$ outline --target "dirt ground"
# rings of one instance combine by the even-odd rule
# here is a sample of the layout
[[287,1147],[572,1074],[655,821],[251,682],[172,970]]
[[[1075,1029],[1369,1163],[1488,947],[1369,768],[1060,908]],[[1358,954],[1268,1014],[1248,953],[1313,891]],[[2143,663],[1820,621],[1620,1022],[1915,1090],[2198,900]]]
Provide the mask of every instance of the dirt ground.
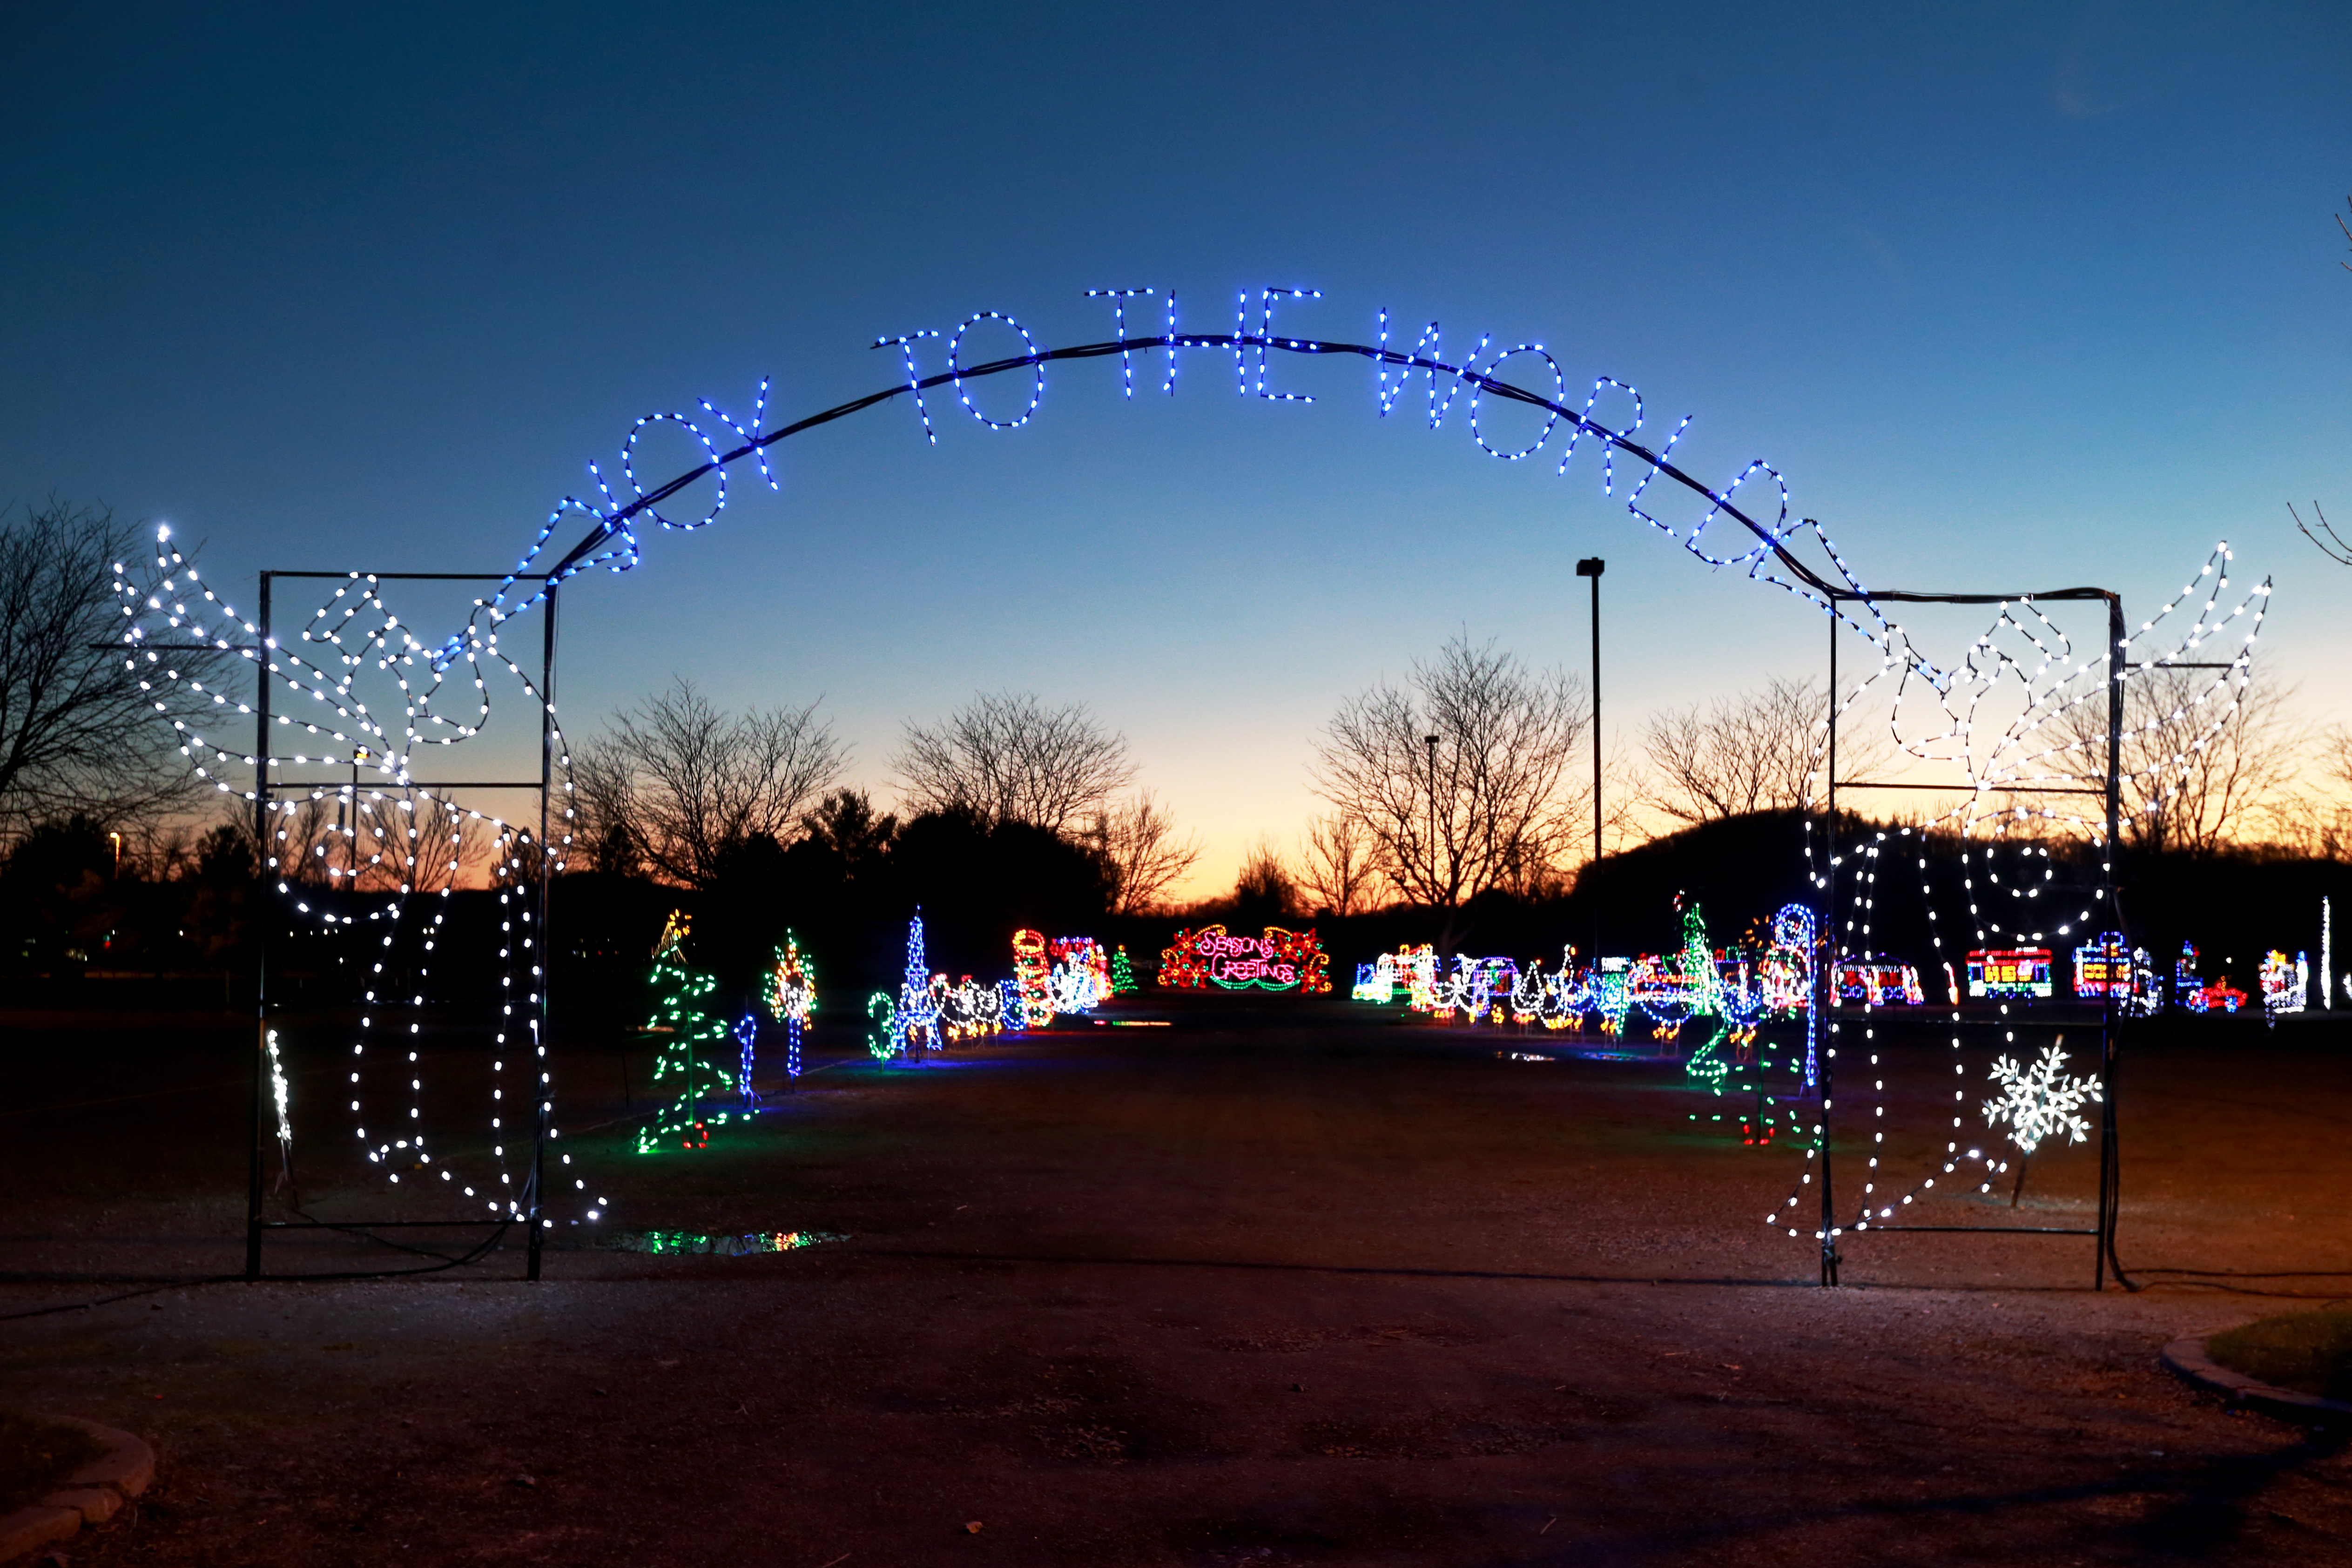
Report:
[[[2352,1469],[2339,1440],[2227,1409],[2158,1368],[2162,1343],[2352,1291],[2352,1027],[2313,1021],[2136,1051],[2121,1076],[2126,1266],[2147,1289],[2094,1293],[2085,1238],[1849,1236],[1842,1286],[1819,1289],[1813,1244],[1764,1226],[1803,1163],[1689,1121],[1705,1101],[1655,1063],[1510,1060],[1556,1041],[1384,1022],[1297,1003],[1247,1013],[1175,1009],[1173,1029],[1096,1029],[964,1051],[923,1070],[878,1068],[821,1046],[803,1088],[698,1155],[626,1155],[617,1056],[584,1048],[562,1060],[576,1155],[610,1187],[617,1229],[827,1230],[845,1239],[781,1255],[660,1257],[589,1248],[568,1228],[541,1284],[521,1283],[518,1252],[405,1281],[197,1285],[0,1324],[0,1401],[92,1417],[149,1435],[163,1454],[161,1480],[136,1511],[72,1544],[73,1563],[1172,1564],[2352,1563]],[[116,1019],[0,1015],[13,1102],[0,1107],[0,1315],[239,1267],[246,1037],[225,1017]],[[1940,1218],[2084,1224],[2094,1167],[2085,1148],[2041,1156],[2019,1210],[2001,1194],[1938,1199]],[[395,1268],[418,1260],[332,1234],[272,1240],[273,1269]],[[381,1197],[304,1144],[311,1213],[384,1212]],[[1921,1047],[1886,1124],[1932,1129],[1949,1060]],[[298,1109],[332,1069],[297,1042]]]

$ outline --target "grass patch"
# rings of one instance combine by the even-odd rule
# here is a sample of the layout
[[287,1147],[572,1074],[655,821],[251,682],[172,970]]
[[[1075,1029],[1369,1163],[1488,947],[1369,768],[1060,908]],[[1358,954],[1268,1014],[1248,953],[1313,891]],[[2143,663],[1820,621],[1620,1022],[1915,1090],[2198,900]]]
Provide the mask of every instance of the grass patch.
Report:
[[58,1486],[70,1474],[108,1452],[106,1446],[79,1428],[44,1421],[21,1412],[0,1410],[0,1515],[31,1504]]
[[2284,1388],[2333,1399],[2352,1401],[2352,1311],[2337,1310],[2282,1314],[2210,1337],[2206,1350],[2213,1361],[2236,1372]]

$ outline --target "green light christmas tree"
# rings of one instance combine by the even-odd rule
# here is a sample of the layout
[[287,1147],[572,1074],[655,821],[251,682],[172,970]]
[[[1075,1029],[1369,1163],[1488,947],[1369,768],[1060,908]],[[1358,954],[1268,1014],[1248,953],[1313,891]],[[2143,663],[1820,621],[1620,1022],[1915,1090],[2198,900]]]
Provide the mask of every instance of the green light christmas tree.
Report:
[[1114,995],[1129,994],[1138,989],[1129,956],[1122,944],[1117,948],[1110,964],[1111,990]]
[[706,1148],[709,1129],[729,1120],[727,1112],[717,1108],[731,1086],[719,1046],[730,1039],[726,1024],[704,1010],[700,1003],[718,988],[715,977],[688,968],[683,946],[689,933],[689,916],[673,910],[654,952],[652,984],[656,997],[649,1028],[667,1033],[652,1078],[657,1094],[668,1086],[674,1097],[638,1134],[637,1152],[644,1154],[665,1148]]

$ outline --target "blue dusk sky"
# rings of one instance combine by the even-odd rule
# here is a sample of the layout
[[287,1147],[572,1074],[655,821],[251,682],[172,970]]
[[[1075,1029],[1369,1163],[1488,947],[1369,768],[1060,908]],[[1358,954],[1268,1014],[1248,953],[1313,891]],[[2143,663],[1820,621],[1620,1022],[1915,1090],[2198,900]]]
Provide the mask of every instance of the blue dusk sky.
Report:
[[[2352,190],[2352,12],[2339,5],[1391,5],[6,6],[0,20],[11,97],[0,143],[0,498],[97,501],[204,541],[206,577],[244,601],[259,568],[502,570],[644,413],[712,402],[745,422],[767,376],[772,425],[892,382],[899,367],[873,340],[1004,311],[1052,346],[1110,336],[1099,287],[1172,288],[1183,327],[1229,330],[1238,290],[1318,287],[1277,319],[1297,334],[1365,341],[1385,306],[1409,335],[1436,318],[1448,348],[1541,341],[1577,390],[1607,374],[1641,389],[1650,436],[1694,415],[1676,457],[1716,485],[1766,458],[1872,586],[1991,591],[2092,583],[2122,589],[2136,621],[2229,538],[2244,577],[2277,577],[2267,645],[2314,721],[2351,719],[2352,579],[2295,536],[2287,502],[2352,507],[2352,254],[2332,221]],[[936,448],[904,399],[779,446],[780,495],[742,473],[716,527],[648,538],[641,567],[567,591],[562,699],[572,735],[684,674],[729,705],[824,699],[866,782],[886,796],[898,727],[997,686],[1084,701],[1130,738],[1144,778],[1208,846],[1193,892],[1225,883],[1253,838],[1291,841],[1307,816],[1311,737],[1344,696],[1404,671],[1456,632],[1580,672],[1589,636],[1578,556],[1607,557],[1605,700],[1620,744],[1648,712],[1822,669],[1822,617],[1780,591],[1705,568],[1601,493],[1592,455],[1500,464],[1478,450],[1464,420],[1381,419],[1363,361],[1277,361],[1272,380],[1316,402],[1236,397],[1230,361],[1194,354],[1164,398],[1155,360],[1123,400],[1116,361],[1054,367],[1035,420],[996,432],[935,393]],[[692,449],[669,430],[640,444],[641,474],[687,467]],[[1980,622],[1974,611],[1920,629],[1958,652]],[[973,392],[999,418],[1026,401],[1007,377]]]

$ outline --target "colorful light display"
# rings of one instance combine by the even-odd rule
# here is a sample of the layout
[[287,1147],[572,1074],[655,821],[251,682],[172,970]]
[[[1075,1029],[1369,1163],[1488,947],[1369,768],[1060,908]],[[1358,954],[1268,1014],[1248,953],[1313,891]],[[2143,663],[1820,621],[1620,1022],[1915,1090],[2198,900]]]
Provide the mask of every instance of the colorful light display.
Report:
[[729,1121],[729,1113],[717,1107],[730,1085],[718,1051],[729,1036],[728,1026],[704,1010],[699,1004],[718,988],[715,977],[688,968],[683,946],[690,932],[690,917],[675,909],[669,915],[654,952],[652,983],[656,997],[649,1030],[667,1035],[654,1068],[653,1082],[657,1095],[667,1083],[672,1098],[639,1133],[635,1148],[641,1155],[671,1148],[693,1150],[708,1146],[709,1130]]
[[765,1001],[770,1016],[784,1025],[787,1032],[787,1077],[795,1081],[802,1071],[803,1031],[813,1019],[818,1002],[814,967],[789,930],[782,944],[776,948],[768,972]]
[[1539,1022],[1554,1028],[1553,1020],[1546,1017],[1546,1001],[1552,992],[1555,977],[1546,976],[1542,970],[1542,961],[1539,957],[1516,975],[1509,994],[1510,1020],[1523,1029]]
[[1112,965],[1097,940],[1082,937],[1046,940],[1040,933],[1023,929],[1013,936],[1015,979],[990,984],[966,977],[952,985],[945,974],[928,974],[920,913],[910,925],[905,977],[897,1000],[877,992],[868,999],[869,1051],[877,1059],[915,1058],[915,1053],[1015,1030],[1045,1028],[1058,1015],[1089,1012],[1108,995]]
[[1433,1007],[1437,961],[1432,945],[1423,943],[1381,955],[1373,963],[1359,965],[1350,999],[1384,1005],[1402,998],[1416,1010],[1428,1011]]
[[[1171,394],[1181,351],[1233,354],[1240,391],[1271,400],[1265,366],[1272,352],[1359,356],[1375,368],[1371,401],[1386,415],[1416,373],[1427,381],[1429,427],[1440,428],[1465,390],[1473,445],[1495,459],[1529,457],[1565,426],[1559,476],[1587,438],[1601,448],[1601,488],[1614,497],[1614,456],[1626,455],[1639,473],[1622,501],[1631,515],[1710,566],[1728,566],[1801,597],[1868,641],[1879,669],[1838,699],[1842,713],[1891,686],[1897,743],[1908,757],[1958,764],[1965,777],[1959,805],[1919,826],[1960,834],[1975,941],[1986,949],[2042,944],[2087,927],[2105,890],[2078,907],[2027,900],[2033,889],[1998,873],[1994,839],[2021,828],[2078,836],[2106,872],[2105,826],[2034,791],[2076,788],[2063,722],[2105,695],[2111,673],[2132,678],[2186,664],[2221,667],[2209,685],[2147,726],[2188,722],[2196,733],[2127,778],[2131,797],[2154,802],[2240,707],[2271,584],[2263,582],[2225,608],[2230,551],[2221,546],[2201,573],[2130,636],[2078,655],[2031,600],[2011,601],[1958,661],[1931,662],[1888,615],[1899,600],[1872,595],[1823,528],[1791,519],[1787,482],[1766,462],[1750,460],[1719,485],[1687,474],[1673,461],[1690,418],[1643,445],[1643,399],[1633,385],[1601,376],[1578,408],[1554,360],[1532,343],[1486,361],[1495,336],[1482,332],[1461,365],[1442,361],[1434,320],[1409,353],[1390,347],[1387,309],[1380,310],[1378,346],[1274,335],[1273,299],[1303,305],[1314,289],[1260,289],[1257,332],[1179,333],[1173,290],[1166,290],[1165,330],[1150,338],[1128,335],[1125,302],[1158,290],[1092,290],[1112,298],[1118,340],[1053,350],[1003,312],[971,314],[950,337],[925,328],[880,340],[900,350],[903,382],[770,431],[762,382],[748,427],[705,400],[698,417],[667,412],[637,420],[620,444],[625,498],[591,463],[592,497],[563,497],[501,584],[438,646],[419,642],[387,616],[384,639],[356,660],[341,645],[317,664],[276,643],[265,650],[160,539],[155,570],[141,581],[122,575],[126,654],[205,778],[228,791],[227,768],[304,761],[222,746],[211,721],[253,711],[169,667],[173,635],[258,663],[318,719],[288,731],[335,737],[314,747],[320,759],[341,761],[355,737],[379,735],[346,676],[362,663],[399,674],[406,734],[383,752],[385,779],[404,785],[417,747],[470,738],[482,726],[468,711],[484,664],[506,663],[498,636],[562,582],[596,567],[621,573],[637,565],[644,521],[682,533],[717,521],[728,502],[728,469],[749,457],[773,488],[767,448],[794,434],[904,395],[914,404],[925,441],[939,444],[924,394],[947,384],[979,423],[996,432],[1025,425],[1041,406],[1047,362],[1118,357],[1129,397],[1133,353],[1164,350]],[[1498,448],[1478,421],[1482,397],[1488,393],[1546,410],[1545,429],[1526,450]],[[990,373],[1031,373],[1030,397],[1017,418],[992,419],[973,405],[967,383]],[[657,435],[685,439],[696,465],[648,488],[635,473],[641,444]],[[1869,902],[1855,881],[1853,907],[1823,912],[1832,955],[1868,947]],[[966,337],[985,328],[1016,336],[1024,351],[981,366],[963,363]],[[1555,381],[1549,396],[1502,382],[1494,372],[1517,354],[1542,359]],[[704,477],[717,494],[701,518],[671,519],[657,507]],[[2210,580],[2191,626],[2163,648],[2149,636]],[[512,969],[535,1014],[541,964],[519,950]],[[1695,515],[1669,521],[1653,496],[1680,491],[1691,498]],[[538,1040],[537,1108],[553,1105],[544,1040]],[[1631,422],[1614,429],[1594,416],[1603,396],[1625,403]],[[587,534],[560,557],[554,529],[575,517]],[[1751,513],[1740,504],[1750,481],[1766,500]],[[2019,701],[1986,701],[2010,682]],[[926,373],[924,345],[946,365]],[[559,863],[569,834],[547,847]],[[722,428],[739,443],[720,451]],[[1608,1000],[1605,974],[1592,985]]]
[[[1684,944],[1670,972],[1648,958],[1635,965],[1629,977],[1629,997],[1655,996],[1640,1003],[1654,1016],[1670,1017],[1677,1032],[1685,1019],[1709,1020],[1708,1037],[1685,1059],[1685,1078],[1724,1102],[1722,1108],[1690,1116],[1737,1132],[1746,1146],[1768,1146],[1794,1122],[1790,1105],[1813,1086],[1813,1010],[1810,982],[1814,960],[1811,912],[1800,905],[1785,905],[1774,917],[1769,944],[1760,952],[1717,951],[1710,944],[1700,908],[1695,902],[1683,907]],[[1800,1017],[1807,1020],[1803,1051],[1764,1028]]]
[[866,1009],[871,1028],[868,1038],[869,1054],[877,1060],[919,1061],[919,1051],[943,1048],[940,1020],[926,958],[924,929],[919,909],[910,920],[901,986],[896,1001],[883,992],[871,994]]
[[2176,963],[2173,979],[2174,1002],[2179,1006],[2189,1008],[2191,996],[2206,988],[2200,972],[2200,951],[2193,942],[2184,941]]
[[1473,959],[1457,954],[1452,973],[1435,978],[1428,988],[1425,1002],[1416,994],[1408,1002],[1417,1010],[1429,1012],[1443,1021],[1460,1012],[1473,1027],[1492,1018],[1497,998],[1511,998],[1521,982],[1517,961],[1504,956]]
[[2284,951],[2273,950],[2266,955],[2259,975],[2265,1019],[2274,1025],[2278,1016],[2304,1011],[2308,1001],[2310,972],[2307,956],[2299,952],[2291,960]]
[[1312,929],[1301,933],[1269,925],[1259,937],[1235,936],[1222,924],[1179,931],[1160,956],[1160,985],[1171,988],[1202,988],[1212,984],[1228,989],[1297,990],[1304,994],[1329,992],[1328,960]]
[[2073,988],[2077,998],[2085,1000],[2112,1000],[2129,1016],[2152,1016],[2162,1008],[2163,991],[2146,949],[2128,947],[2120,933],[2109,930],[2073,950]]
[[1774,916],[1771,940],[1758,965],[1758,983],[1762,1004],[1772,1015],[1802,1016],[1807,1025],[1801,1077],[1808,1092],[1818,1088],[1820,1069],[1817,1012],[1814,1004],[1814,982],[1820,948],[1815,913],[1808,906],[1793,904],[1783,906]]
[[844,1234],[820,1231],[770,1232],[719,1234],[670,1230],[651,1230],[640,1232],[625,1232],[611,1237],[601,1244],[613,1249],[654,1254],[676,1254],[733,1257],[788,1251],[848,1239]]
[[1022,1028],[1035,1030],[1047,1028],[1054,1016],[1051,960],[1048,943],[1040,932],[1024,929],[1013,934],[1013,979],[1019,1000],[1019,1015]]
[[2053,997],[2052,954],[2046,947],[2010,949],[1979,949],[1970,951],[1967,956],[1968,993],[1972,999],[2008,997],[2047,998]]
[[1849,957],[1841,960],[1837,971],[1837,995],[1841,1000],[1877,1007],[1895,1005],[1922,1006],[1927,1001],[1916,966],[1882,955],[1874,956]]
[[1055,964],[1049,976],[1048,984],[1050,1001],[1055,1016],[1076,1016],[1089,1013],[1105,999],[1103,988],[1105,981],[1094,966],[1081,959],[1068,959]]
[[1139,987],[1134,976],[1130,960],[1124,945],[1119,945],[1112,956],[1110,967],[1111,991],[1114,996],[1131,994],[1139,990]]
[[1812,998],[1815,919],[1805,905],[1785,905],[1747,948],[1717,951],[1709,946],[1696,906],[1684,908],[1685,944],[1675,955],[1602,959],[1597,967],[1579,969],[1573,948],[1565,949],[1559,970],[1548,972],[1539,959],[1523,967],[1508,957],[1454,957],[1451,973],[1440,975],[1434,953],[1424,944],[1358,966],[1354,999],[1383,1004],[1404,997],[1414,1009],[1445,1019],[1460,1015],[1474,1027],[1491,1022],[1564,1030],[1596,1017],[1603,1036],[1622,1037],[1636,1011],[1650,1020],[1652,1039],[1674,1041],[1693,1017],[1717,1020],[1707,1039],[1693,1051],[1685,1066],[1694,1081],[1714,1088],[1729,1071],[1717,1053],[1727,1048],[1738,1051],[1740,1062],[1770,1061],[1782,1046],[1758,1039],[1763,1022],[1805,1020],[1804,1052],[1787,1065],[1807,1089],[1817,1072]]
[[[1564,950],[1559,970],[1547,973],[1540,959],[1523,967],[1508,957],[1455,957],[1450,973],[1440,974],[1434,953],[1426,945],[1401,949],[1358,967],[1354,998],[1381,1005],[1407,996],[1412,1006],[1444,1019],[1461,1015],[1475,1028],[1489,1022],[1565,1030],[1597,1014],[1603,1035],[1621,1036],[1636,1010],[1650,1019],[1654,1040],[1677,1040],[1690,1019],[1706,1020],[1708,1032],[1685,1059],[1690,1082],[1734,1103],[1727,1112],[1692,1113],[1694,1120],[1736,1124],[1748,1144],[1770,1144],[1790,1119],[1784,1103],[1806,1092],[1816,1068],[1812,1032],[1813,915],[1797,904],[1782,907],[1753,947],[1724,951],[1711,946],[1698,906],[1679,901],[1684,935],[1682,946],[1671,956],[1603,960],[1594,967],[1579,970],[1573,948]],[[1800,1019],[1806,1022],[1803,1051],[1763,1033],[1764,1025]]]
[[2226,973],[2209,984],[2199,975],[2200,951],[2192,942],[2184,942],[2180,956],[2176,963],[2174,988],[2176,1004],[2194,1013],[2221,1012],[2232,1015],[2249,999],[2247,994],[2229,985]]
[[1008,999],[1009,986],[978,983],[968,976],[951,987],[944,974],[934,975],[931,983],[933,1003],[948,1041],[958,1042],[993,1035],[1005,1029],[1007,1018],[1019,1019],[1017,996]]
[[[1108,955],[1098,942],[1091,937],[1063,937],[1052,939],[1048,945],[1049,957],[1057,968],[1066,967],[1084,970],[1091,978],[1091,998],[1085,1009],[1067,1009],[1057,1007],[1057,1011],[1091,1010],[1092,1007],[1110,998],[1114,992],[1113,977]],[[1076,995],[1078,988],[1075,980],[1067,983],[1071,994]]]
[[2095,941],[2077,946],[2074,952],[2073,988],[2078,998],[2127,1000],[2133,992],[2131,955],[2119,932],[2102,932]]

